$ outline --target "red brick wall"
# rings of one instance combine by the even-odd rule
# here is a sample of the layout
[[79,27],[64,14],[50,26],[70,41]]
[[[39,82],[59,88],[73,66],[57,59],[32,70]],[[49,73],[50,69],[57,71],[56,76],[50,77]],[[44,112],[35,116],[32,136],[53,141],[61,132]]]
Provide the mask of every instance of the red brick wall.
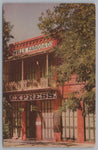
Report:
[[[67,98],[70,93],[78,91],[77,96],[80,97],[81,97],[82,93],[82,91],[81,91],[84,86],[82,83],[80,83],[76,82],[76,75],[73,75],[70,81],[65,83],[64,90],[63,88],[64,93],[63,91],[63,98],[64,96],[67,100]],[[83,111],[79,110],[77,110],[77,141],[81,143],[84,142],[84,119],[83,114],[82,116]],[[59,89],[62,96],[62,87],[60,85]],[[83,104],[81,103],[82,108],[83,108]]]
[[[78,135],[78,142],[80,143],[84,142],[84,118],[82,114],[84,112],[80,110],[77,110],[77,126],[78,128],[77,129],[78,133],[77,131]],[[83,106],[83,104],[81,103],[82,108]]]

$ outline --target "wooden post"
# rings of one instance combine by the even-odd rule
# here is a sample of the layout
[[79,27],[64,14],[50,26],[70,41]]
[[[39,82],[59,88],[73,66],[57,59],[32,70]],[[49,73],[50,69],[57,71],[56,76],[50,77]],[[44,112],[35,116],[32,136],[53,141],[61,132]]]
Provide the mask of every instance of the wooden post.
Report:
[[46,55],[46,69],[47,81],[47,87],[48,85],[48,52]]
[[[25,102],[22,102],[22,108],[24,109],[22,113],[22,139],[25,140],[26,138],[26,113],[25,106]],[[21,77],[22,83],[21,85],[23,90],[24,87],[23,87],[24,73],[24,62],[22,58],[22,73]]]
[[24,74],[24,62],[22,58],[22,63],[21,67],[22,65],[22,71],[21,78],[22,84],[21,82],[21,87],[23,90],[23,86]]

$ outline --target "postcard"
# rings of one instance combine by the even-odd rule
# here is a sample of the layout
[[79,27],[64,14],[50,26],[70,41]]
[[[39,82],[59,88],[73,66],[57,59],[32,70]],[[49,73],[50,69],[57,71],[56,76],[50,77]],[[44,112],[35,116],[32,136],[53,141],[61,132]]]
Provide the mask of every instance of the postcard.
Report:
[[95,105],[96,101],[95,96],[96,92],[95,75],[96,66],[95,61],[96,52],[95,37],[96,26],[95,24],[96,20],[95,15],[96,13],[95,8],[95,4],[91,3],[3,3],[3,15],[2,19],[3,31],[3,146],[6,147],[68,147],[94,147],[96,140],[96,117]]

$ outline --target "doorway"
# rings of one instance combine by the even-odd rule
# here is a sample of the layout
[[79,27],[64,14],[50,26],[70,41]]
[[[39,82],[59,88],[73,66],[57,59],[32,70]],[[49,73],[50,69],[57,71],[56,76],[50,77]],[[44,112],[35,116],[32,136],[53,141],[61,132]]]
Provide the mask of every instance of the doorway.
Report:
[[35,102],[27,102],[26,107],[26,138],[29,138],[36,139],[36,125],[37,111],[34,109],[32,109],[37,107]]
[[30,138],[32,138],[36,139],[36,116],[37,118],[36,114],[37,115],[36,111],[30,111],[29,121],[30,119],[29,127],[30,133],[29,131],[30,136],[29,134]]

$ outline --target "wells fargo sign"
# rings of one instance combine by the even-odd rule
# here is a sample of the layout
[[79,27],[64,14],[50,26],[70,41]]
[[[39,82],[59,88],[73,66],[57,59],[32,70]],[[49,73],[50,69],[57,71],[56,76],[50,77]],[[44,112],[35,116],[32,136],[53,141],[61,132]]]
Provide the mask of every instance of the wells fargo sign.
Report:
[[11,101],[26,101],[39,100],[52,99],[56,99],[57,96],[56,91],[50,91],[48,92],[43,92],[28,94],[19,94],[9,95],[10,102]]
[[31,52],[35,50],[39,50],[51,47],[53,46],[53,41],[48,41],[50,42],[46,42],[41,44],[34,45],[30,47],[20,49],[16,50],[13,51],[13,55],[17,55],[25,53]]

